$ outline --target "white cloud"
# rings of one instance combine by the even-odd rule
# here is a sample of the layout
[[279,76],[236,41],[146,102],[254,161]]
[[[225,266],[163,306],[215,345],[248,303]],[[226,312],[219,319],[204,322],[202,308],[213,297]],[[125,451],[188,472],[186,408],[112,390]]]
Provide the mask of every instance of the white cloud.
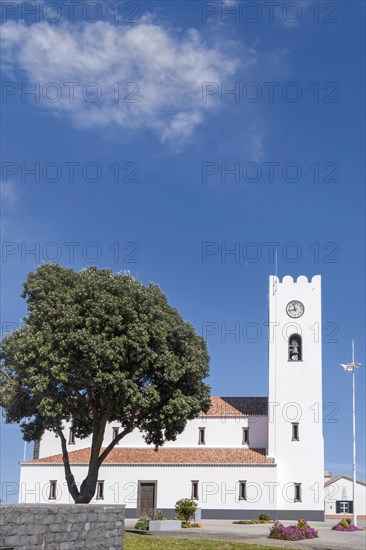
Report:
[[253,128],[250,134],[247,148],[251,156],[251,159],[255,162],[259,162],[263,160],[264,156],[264,135],[262,130],[257,128]]
[[0,196],[1,204],[2,206],[6,206],[12,204],[14,204],[17,198],[17,195],[14,189],[14,185],[9,181],[6,182],[2,181],[0,183]]
[[[39,81],[41,91],[47,91],[50,98],[57,88],[44,88],[49,82],[56,82],[62,94],[61,99],[53,103],[41,97],[41,104],[57,113],[70,116],[76,125],[86,127],[116,125],[126,128],[149,128],[157,132],[161,140],[185,140],[202,121],[207,110],[220,107],[218,103],[202,103],[202,82],[222,82],[234,75],[239,66],[239,61],[224,51],[222,45],[211,47],[204,42],[198,32],[192,29],[185,33],[173,32],[145,18],[142,24],[131,27],[116,26],[103,21],[93,25],[64,23],[59,25],[51,25],[45,22],[31,25],[9,21],[2,26],[2,37],[5,67],[9,71],[22,70],[29,86]],[[94,103],[82,98],[82,87],[91,82],[95,82],[102,93],[100,100]],[[70,101],[70,92],[64,82],[76,82],[81,85],[75,88],[75,101]],[[241,66],[249,65],[255,54],[250,50],[246,50],[247,59],[240,59]],[[119,101],[110,89],[117,81],[119,85]],[[136,83],[127,89],[123,87],[130,82]],[[127,99],[138,99],[138,102],[128,103]],[[136,92],[128,97],[128,92]]]
[[11,180],[5,181],[0,181],[0,230],[2,237],[3,242],[9,238],[10,227],[14,219],[14,213],[15,215],[18,199],[18,194],[15,189],[15,183]]

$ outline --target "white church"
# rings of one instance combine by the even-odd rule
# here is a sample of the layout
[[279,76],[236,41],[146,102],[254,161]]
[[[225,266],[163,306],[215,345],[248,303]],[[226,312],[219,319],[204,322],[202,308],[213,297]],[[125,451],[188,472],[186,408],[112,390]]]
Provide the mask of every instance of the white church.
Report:
[[[309,520],[324,520],[324,460],[322,418],[322,347],[321,324],[321,277],[317,275],[310,280],[300,275],[295,282],[291,276],[284,276],[281,282],[276,276],[271,276],[269,282],[269,397],[213,397],[208,413],[188,422],[185,431],[173,442],[168,442],[157,451],[146,444],[139,432],[133,432],[120,441],[101,466],[94,501],[106,504],[126,504],[126,517],[145,517],[160,509],[167,517],[174,517],[175,502],[182,498],[193,498],[201,510],[202,519],[257,519],[260,513],[269,513],[272,519],[296,519],[302,516]],[[34,460],[21,463],[19,501],[28,503],[72,502],[65,480],[59,439],[51,432],[46,432],[39,444],[35,445]],[[64,426],[68,437],[70,463],[77,483],[81,483],[87,473],[90,439],[76,439],[70,426]],[[104,447],[117,435],[120,428],[116,422],[107,427]]]

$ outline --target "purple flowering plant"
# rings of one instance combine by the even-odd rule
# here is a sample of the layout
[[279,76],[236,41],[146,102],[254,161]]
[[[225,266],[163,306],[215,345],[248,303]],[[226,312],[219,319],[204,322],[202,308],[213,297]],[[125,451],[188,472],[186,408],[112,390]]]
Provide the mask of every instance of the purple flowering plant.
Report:
[[353,524],[345,519],[342,519],[339,523],[332,527],[332,530],[341,531],[347,531],[349,532],[363,530],[357,527]]
[[318,536],[318,531],[310,527],[305,519],[299,519],[297,525],[291,525],[286,527],[278,521],[275,522],[270,531],[269,538],[294,541],[299,540],[317,538]]

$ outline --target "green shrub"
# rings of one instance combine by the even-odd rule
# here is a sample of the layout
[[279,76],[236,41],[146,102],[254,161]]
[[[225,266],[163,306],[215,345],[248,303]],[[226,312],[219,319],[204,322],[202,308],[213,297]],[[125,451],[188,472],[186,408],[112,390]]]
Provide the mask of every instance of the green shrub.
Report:
[[164,516],[164,515],[162,511],[158,510],[156,512],[152,514],[151,519],[153,520],[157,520],[159,521],[168,519]]
[[298,528],[304,530],[305,532],[308,528],[308,525],[306,521],[302,519],[299,519],[298,522],[297,526]]
[[137,530],[142,530],[146,531],[149,530],[149,520],[145,518],[140,518],[135,525],[134,529],[135,528]]
[[265,513],[263,513],[259,515],[259,520],[266,521],[270,521],[270,515]]
[[194,515],[197,508],[197,505],[195,501],[191,499],[181,499],[176,502],[175,509],[178,518],[183,520],[187,523],[189,523],[191,517]]

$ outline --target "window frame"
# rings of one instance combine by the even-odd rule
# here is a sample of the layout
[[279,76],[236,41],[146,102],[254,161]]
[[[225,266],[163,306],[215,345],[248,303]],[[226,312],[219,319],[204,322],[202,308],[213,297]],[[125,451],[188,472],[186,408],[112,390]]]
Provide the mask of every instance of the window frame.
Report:
[[300,441],[299,427],[299,423],[297,422],[293,422],[292,425],[292,441]]
[[249,447],[249,427],[243,427],[242,430],[242,445],[248,445]]
[[[341,499],[335,501],[336,510],[336,514],[343,514],[347,513],[349,514],[353,514],[353,500]],[[348,512],[344,512],[343,509],[344,511],[347,507]]]
[[349,514],[349,510],[350,506],[349,507],[349,502],[344,500],[345,501],[341,500],[343,501],[340,501],[340,513],[343,514]]
[[206,428],[204,427],[200,427],[198,428],[199,432],[198,441],[198,445],[206,445]]
[[50,483],[49,488],[49,493],[48,500],[57,500],[57,480],[50,480],[49,483]]
[[97,481],[96,490],[96,500],[104,500],[104,480],[99,480]]
[[197,480],[191,480],[191,499],[197,501],[199,500],[199,481]]
[[247,481],[245,480],[239,480],[239,501],[246,501],[247,499]]
[[294,483],[294,502],[302,502],[302,490],[301,483]]
[[72,427],[70,427],[69,434],[68,444],[70,445],[74,445],[76,444],[76,440],[75,433]]
[[[112,428],[112,441],[114,441],[118,436],[120,432],[119,431],[120,428],[117,426],[113,427]],[[117,445],[119,443],[118,441]]]

